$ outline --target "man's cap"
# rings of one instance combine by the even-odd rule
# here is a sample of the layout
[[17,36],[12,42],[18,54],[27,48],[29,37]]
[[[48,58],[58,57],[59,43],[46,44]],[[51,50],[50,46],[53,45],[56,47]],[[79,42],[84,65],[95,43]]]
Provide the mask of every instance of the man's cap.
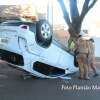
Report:
[[91,38],[88,33],[88,30],[81,30],[80,34],[83,40],[84,39],[89,40]]

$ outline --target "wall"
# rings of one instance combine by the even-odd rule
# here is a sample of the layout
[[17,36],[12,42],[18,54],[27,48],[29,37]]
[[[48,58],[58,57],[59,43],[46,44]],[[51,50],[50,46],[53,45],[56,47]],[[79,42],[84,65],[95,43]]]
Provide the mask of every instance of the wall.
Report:
[[96,57],[100,57],[100,37],[94,37],[95,43],[95,55]]

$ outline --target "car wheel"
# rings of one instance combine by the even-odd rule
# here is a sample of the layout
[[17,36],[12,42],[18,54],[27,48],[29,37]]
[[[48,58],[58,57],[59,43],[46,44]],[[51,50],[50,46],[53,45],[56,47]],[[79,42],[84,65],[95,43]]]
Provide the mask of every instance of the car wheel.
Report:
[[48,21],[44,20],[41,20],[37,22],[36,27],[36,40],[39,45],[43,47],[49,47],[52,41],[52,30],[50,24],[49,25]]

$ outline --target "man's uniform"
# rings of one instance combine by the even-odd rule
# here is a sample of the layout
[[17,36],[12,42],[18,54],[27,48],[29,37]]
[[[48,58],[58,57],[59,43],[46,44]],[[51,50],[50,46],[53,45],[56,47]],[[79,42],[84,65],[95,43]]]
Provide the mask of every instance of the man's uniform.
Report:
[[78,50],[77,60],[79,65],[80,77],[82,79],[89,79],[88,74],[88,53],[89,41],[81,37],[77,40],[77,52]]
[[91,41],[89,41],[89,50],[88,59],[88,63],[90,63],[94,62],[95,58],[95,46],[93,42]]
[[90,67],[93,71],[94,72],[94,76],[97,76],[98,75],[96,70],[95,59],[95,47],[94,40],[92,39],[90,39],[89,44],[89,48],[90,46],[89,50],[88,59],[88,63]]

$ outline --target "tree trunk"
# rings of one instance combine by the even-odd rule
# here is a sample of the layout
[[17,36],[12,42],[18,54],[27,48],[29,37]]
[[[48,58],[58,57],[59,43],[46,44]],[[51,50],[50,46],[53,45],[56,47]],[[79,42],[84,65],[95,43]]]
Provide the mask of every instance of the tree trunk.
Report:
[[69,3],[70,13],[69,15],[68,9],[67,9],[65,4],[64,1],[65,0],[58,0],[59,3],[61,7],[64,17],[66,24],[69,26],[69,30],[68,30],[72,38],[77,38],[80,32],[82,24],[83,21],[85,16],[88,12],[94,5],[98,0],[92,0],[92,3],[91,0],[86,0],[84,1],[81,13],[79,14],[77,3],[77,0],[69,0]]
[[79,35],[81,29],[82,23],[82,22],[78,23],[73,23],[70,25],[68,30],[71,35],[72,38],[77,38]]

